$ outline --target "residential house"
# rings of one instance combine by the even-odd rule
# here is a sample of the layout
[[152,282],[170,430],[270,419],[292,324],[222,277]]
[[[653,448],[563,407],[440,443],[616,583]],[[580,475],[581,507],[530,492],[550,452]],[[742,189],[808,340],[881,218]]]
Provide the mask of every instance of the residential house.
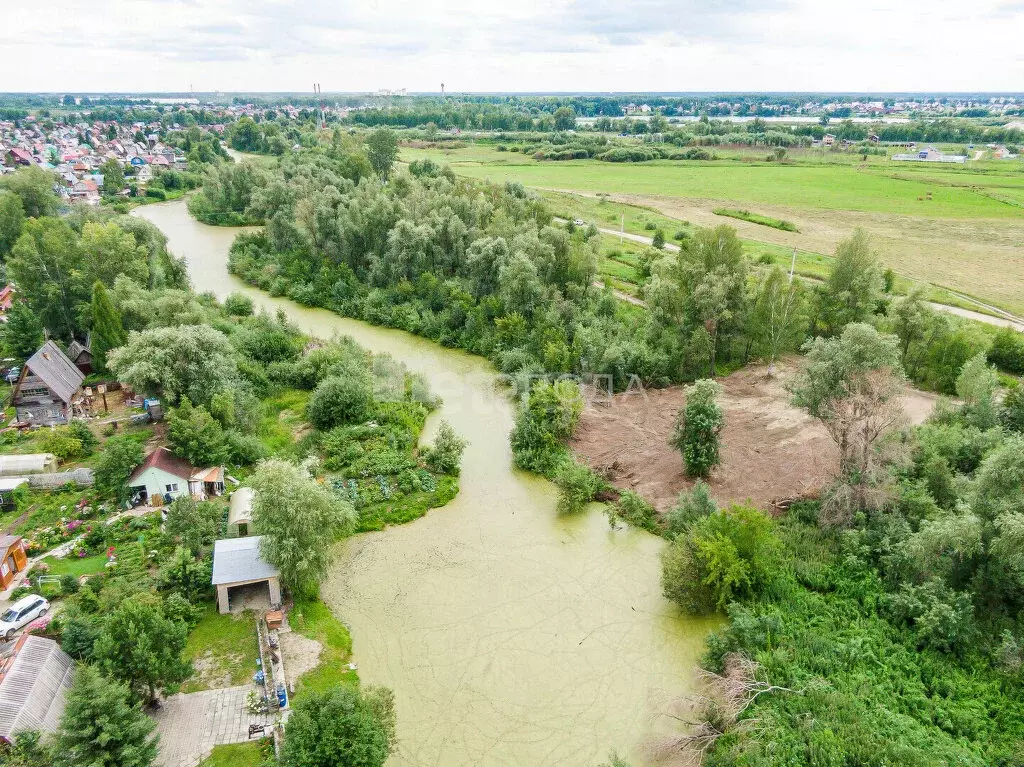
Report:
[[0,538],[0,590],[6,590],[18,573],[26,569],[28,563],[24,540],[21,536],[3,535]]
[[834,134],[825,133],[822,139],[823,146],[828,147],[833,147],[836,137]]
[[9,283],[0,290],[0,315],[6,314],[13,306],[13,304],[15,293],[15,288],[13,284]]
[[91,351],[91,338],[87,337],[86,343],[83,344],[76,340],[72,341],[68,348],[68,357],[72,362],[83,374],[88,375],[93,372],[93,357]]
[[144,184],[150,182],[153,177],[153,171],[150,165],[144,164],[135,167],[137,168],[135,177],[138,182]]
[[71,190],[71,195],[72,199],[86,202],[91,205],[99,205],[100,201],[100,197],[99,188],[95,181],[84,179],[76,181]]
[[23,423],[45,425],[55,425],[67,423],[71,416],[71,405],[85,376],[51,339],[45,343],[24,365],[14,386],[11,397],[18,421]]
[[21,147],[13,147],[8,150],[5,159],[5,163],[9,165],[14,165],[29,166],[33,164],[32,154]]
[[65,707],[67,693],[72,685],[75,671],[74,661],[60,647],[56,641],[26,633],[21,636],[0,662],[0,740],[9,743],[15,733],[32,730],[46,734],[56,732]]
[[187,494],[199,500],[222,495],[224,490],[224,472],[223,467],[194,468],[189,462],[174,455],[171,450],[165,447],[157,447],[133,472],[126,484],[132,493],[139,496],[140,502],[155,502],[168,501]]
[[259,546],[263,536],[253,536],[231,539],[216,540],[214,544],[212,576],[211,581],[216,588],[218,609],[223,615],[230,611],[230,589],[248,586],[258,586],[266,582],[271,608],[281,604],[280,574],[278,569],[264,560],[259,551]]

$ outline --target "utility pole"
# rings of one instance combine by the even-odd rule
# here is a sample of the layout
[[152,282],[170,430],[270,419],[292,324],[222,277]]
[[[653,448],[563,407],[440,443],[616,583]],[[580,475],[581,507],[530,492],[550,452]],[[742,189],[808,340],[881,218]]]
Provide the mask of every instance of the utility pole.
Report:
[[322,130],[326,128],[326,121],[324,103],[322,96],[322,91],[319,83],[314,83],[313,87],[315,96],[319,99],[319,128]]
[[796,252],[796,248],[793,248],[792,253],[791,268],[789,276],[789,284],[792,284],[793,279],[795,270]]
[[624,215],[622,213],[620,223],[620,246],[624,241]]

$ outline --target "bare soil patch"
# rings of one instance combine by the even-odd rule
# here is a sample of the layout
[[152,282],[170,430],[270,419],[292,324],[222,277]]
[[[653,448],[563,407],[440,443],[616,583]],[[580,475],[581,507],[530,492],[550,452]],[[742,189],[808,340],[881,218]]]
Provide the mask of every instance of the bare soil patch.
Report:
[[320,642],[291,630],[279,632],[280,644],[287,675],[292,684],[305,673],[318,667],[322,646]]
[[[770,377],[765,366],[750,366],[719,380],[723,388],[721,402],[726,417],[722,435],[722,463],[708,480],[713,495],[719,504],[750,502],[766,510],[779,500],[816,495],[830,478],[838,462],[838,449],[819,422],[791,404],[784,382],[796,371],[795,362],[786,362]],[[570,445],[576,455],[599,472],[603,472],[616,487],[638,493],[663,512],[673,505],[681,492],[695,483],[684,475],[684,465],[680,453],[668,444],[677,411],[686,403],[683,387],[621,393],[609,399],[596,399],[587,405]],[[936,397],[910,389],[905,404],[910,422],[920,423],[931,412]]]
[[194,676],[190,684],[201,689],[219,689],[233,686],[233,680],[231,672],[231,666],[243,663],[245,659],[242,653],[231,654],[223,658],[216,657],[213,652],[208,650],[201,656],[193,660]]

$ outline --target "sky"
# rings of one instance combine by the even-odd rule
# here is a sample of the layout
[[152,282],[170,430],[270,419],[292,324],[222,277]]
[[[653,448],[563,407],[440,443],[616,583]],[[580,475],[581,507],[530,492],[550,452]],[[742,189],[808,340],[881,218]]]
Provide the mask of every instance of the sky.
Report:
[[513,91],[854,91],[1024,91],[1024,0],[866,0],[846,3],[817,0],[295,0],[2,0],[4,23],[0,28],[0,92],[311,91],[314,81],[326,92],[364,92],[387,88],[438,92],[443,81],[448,92]]

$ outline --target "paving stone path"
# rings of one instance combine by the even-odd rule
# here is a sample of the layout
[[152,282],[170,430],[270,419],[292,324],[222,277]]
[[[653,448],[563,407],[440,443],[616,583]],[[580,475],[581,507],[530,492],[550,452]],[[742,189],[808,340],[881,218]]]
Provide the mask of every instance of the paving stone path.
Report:
[[246,696],[252,685],[242,686],[175,695],[164,700],[162,708],[152,714],[157,726],[156,730],[160,737],[157,767],[195,767],[209,755],[215,745],[245,742],[249,740],[248,731],[249,724],[271,724],[272,718],[266,715],[249,713],[246,707]]

